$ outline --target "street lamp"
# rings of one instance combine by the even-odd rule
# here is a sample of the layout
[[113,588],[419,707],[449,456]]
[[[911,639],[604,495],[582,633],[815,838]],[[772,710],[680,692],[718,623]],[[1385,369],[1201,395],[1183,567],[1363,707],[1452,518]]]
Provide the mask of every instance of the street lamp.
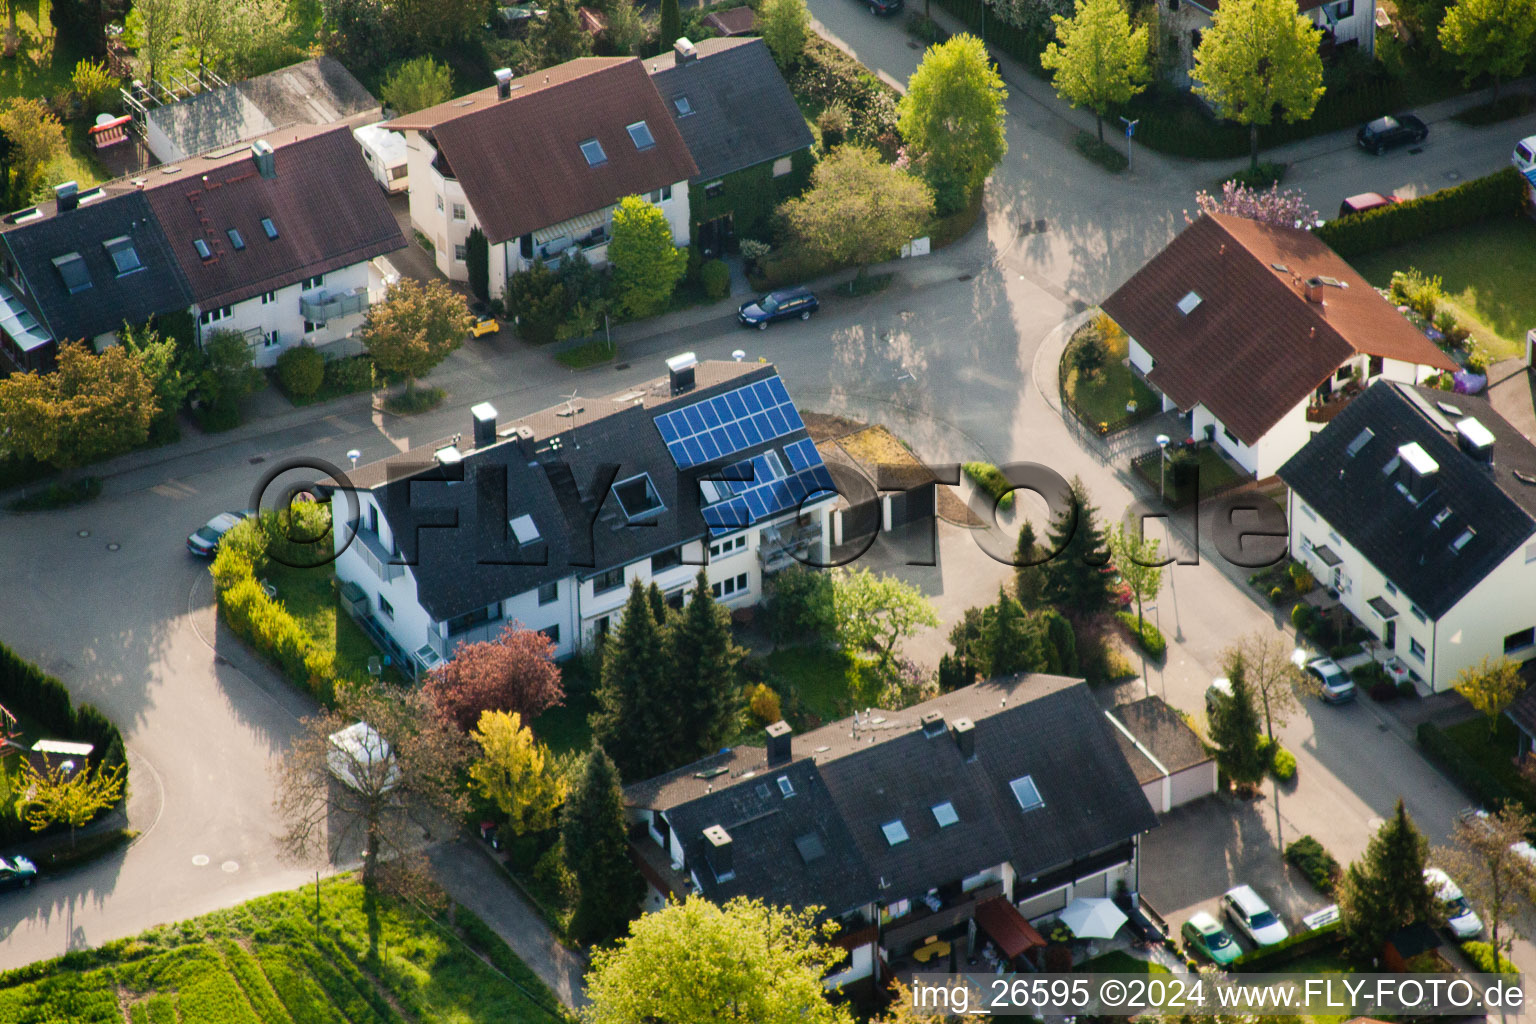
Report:
[[1125,133],[1127,140],[1127,171],[1131,170],[1132,156],[1132,148],[1131,143],[1136,125],[1139,123],[1139,119],[1131,120],[1121,115],[1120,119],[1125,126]]
[[1169,436],[1164,434],[1158,434],[1155,439],[1160,451],[1160,498],[1166,501],[1166,450],[1170,440]]
[[355,471],[358,462],[361,456],[361,452],[355,448],[347,452],[347,457],[351,462],[352,467]]

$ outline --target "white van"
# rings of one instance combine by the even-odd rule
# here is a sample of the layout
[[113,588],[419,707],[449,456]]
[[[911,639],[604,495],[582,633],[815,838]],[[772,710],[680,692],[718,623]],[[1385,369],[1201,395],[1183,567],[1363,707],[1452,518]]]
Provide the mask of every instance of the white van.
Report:
[[384,191],[391,194],[405,191],[408,187],[407,147],[403,136],[399,133],[381,128],[380,123],[357,128],[353,134],[361,148],[365,160],[372,175]]
[[1523,174],[1536,169],[1536,135],[1524,139],[1517,144],[1511,156],[1511,163]]

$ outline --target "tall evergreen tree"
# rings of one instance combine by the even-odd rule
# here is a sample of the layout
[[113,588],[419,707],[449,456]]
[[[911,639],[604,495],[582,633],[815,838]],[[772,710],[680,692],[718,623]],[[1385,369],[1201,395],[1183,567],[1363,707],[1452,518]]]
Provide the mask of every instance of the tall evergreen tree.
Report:
[[1045,573],[1043,564],[1025,564],[1030,562],[1041,563],[1041,554],[1032,523],[1026,519],[1020,531],[1014,554],[1015,576],[1015,595],[1022,606],[1028,611],[1039,607],[1045,583]]
[[1362,857],[1347,868],[1338,895],[1342,929],[1352,951],[1361,958],[1378,955],[1385,940],[1396,930],[1416,921],[1433,922],[1437,902],[1423,876],[1428,854],[1428,843],[1408,814],[1400,797],[1393,816],[1376,831]]
[[1082,669],[1076,646],[1075,632],[1070,622],[1053,609],[1044,609],[1036,615],[1044,625],[1046,667],[1044,671],[1071,676],[1079,675]]
[[681,18],[678,0],[661,0],[658,40],[660,52],[664,54],[672,48],[678,38],[682,35]]
[[584,942],[599,942],[615,936],[635,914],[644,887],[629,855],[624,819],[623,800],[617,766],[600,745],[595,744],[587,755],[574,790],[567,800],[562,816],[561,833],[564,858],[578,885],[578,898],[571,925],[572,932]]
[[733,642],[728,611],[714,600],[705,570],[700,570],[691,600],[681,615],[674,616],[666,634],[666,651],[673,681],[672,720],[677,733],[669,751],[673,763],[684,763],[718,749],[729,732],[736,710],[740,665],[745,653]]
[[1252,690],[1246,679],[1246,667],[1241,654],[1235,654],[1228,661],[1226,669],[1231,686],[1231,697],[1219,700],[1211,711],[1211,737],[1218,750],[1218,764],[1234,784],[1243,789],[1251,789],[1261,780],[1267,768],[1265,748],[1261,746],[1262,723]]
[[1100,571],[1109,559],[1104,530],[1096,507],[1090,503],[1086,489],[1080,478],[1074,477],[1069,490],[1070,506],[1052,519],[1048,533],[1050,550],[1057,552],[1044,566],[1043,600],[1062,611],[1085,616],[1104,611],[1108,606],[1108,588],[1105,575]]
[[1009,675],[1023,671],[1037,671],[1046,667],[1047,661],[1043,654],[1038,625],[1027,616],[1019,602],[1000,588],[997,602],[990,608],[990,619],[984,631],[984,643],[987,653],[989,676],[995,677]]
[[668,609],[665,601],[665,597],[658,584],[653,579],[647,590],[647,597],[654,620],[659,626],[666,627],[668,620]]
[[595,695],[599,706],[590,719],[595,738],[608,752],[628,780],[640,780],[662,772],[670,755],[665,748],[670,729],[664,721],[668,671],[661,632],[645,589],[637,579],[632,585],[620,624],[605,644],[600,683]]

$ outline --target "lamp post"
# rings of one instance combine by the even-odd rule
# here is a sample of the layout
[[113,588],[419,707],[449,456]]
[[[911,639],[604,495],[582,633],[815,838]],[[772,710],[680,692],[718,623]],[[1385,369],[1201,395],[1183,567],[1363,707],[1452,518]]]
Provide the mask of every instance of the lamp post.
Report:
[[1139,119],[1132,120],[1121,116],[1120,119],[1125,126],[1125,133],[1127,140],[1127,170],[1132,170],[1132,147],[1131,143],[1136,125],[1139,123]]
[[355,470],[358,462],[361,456],[361,452],[358,449],[348,450],[346,457],[350,460],[352,468]]
[[1166,449],[1170,441],[1169,435],[1159,434],[1155,439],[1160,451],[1160,498],[1166,501]]

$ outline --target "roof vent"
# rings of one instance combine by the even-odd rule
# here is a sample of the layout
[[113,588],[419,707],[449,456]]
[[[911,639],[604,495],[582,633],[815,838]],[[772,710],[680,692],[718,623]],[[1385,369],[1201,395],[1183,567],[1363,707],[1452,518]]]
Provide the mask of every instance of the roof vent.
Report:
[[1181,313],[1186,316],[1190,315],[1202,302],[1202,298],[1199,294],[1192,290],[1177,302],[1177,307]]
[[509,99],[511,92],[511,84],[513,76],[511,70],[507,68],[503,68],[494,71],[498,100]]
[[774,765],[790,761],[792,757],[792,729],[783,719],[766,726],[765,732],[768,764]]
[[79,203],[78,186],[76,181],[67,181],[55,186],[54,190],[56,198],[56,209],[59,214],[76,209]]
[[945,721],[942,712],[932,711],[922,714],[920,721],[922,732],[925,737],[930,738],[943,735],[945,731]]
[[697,60],[697,51],[693,43],[685,37],[680,37],[673,43],[674,65],[682,65]]
[[253,161],[260,176],[265,179],[270,179],[276,177],[275,162],[275,156],[273,148],[266,140],[258,140],[251,144],[250,150]]
[[1493,460],[1494,435],[1477,419],[1469,416],[1457,422],[1456,427],[1459,445],[1473,460],[1483,464],[1491,464]]
[[670,394],[675,396],[692,390],[695,385],[695,369],[698,363],[697,355],[691,351],[666,359],[669,375]]
[[474,445],[476,451],[493,446],[496,442],[496,425],[497,411],[494,406],[487,402],[483,402],[471,407]]
[[705,843],[705,856],[715,876],[717,882],[723,883],[732,880],[735,876],[733,860],[733,842],[728,832],[721,826],[717,824],[702,830]]

